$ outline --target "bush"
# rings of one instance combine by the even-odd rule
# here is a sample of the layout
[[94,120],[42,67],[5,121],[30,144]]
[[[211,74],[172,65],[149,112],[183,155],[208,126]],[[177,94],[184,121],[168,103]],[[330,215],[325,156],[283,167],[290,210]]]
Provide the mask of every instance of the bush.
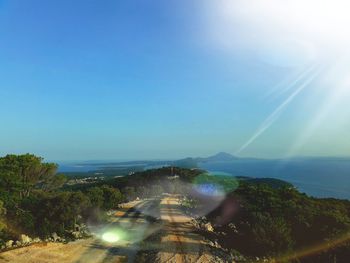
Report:
[[4,230],[6,226],[5,222],[4,217],[6,213],[6,208],[4,208],[3,203],[0,199],[0,232]]
[[130,186],[128,186],[123,189],[123,193],[125,197],[125,198],[127,201],[131,201],[135,199],[137,197],[136,194],[135,188]]
[[[309,197],[290,187],[284,187],[276,189],[262,184],[256,184],[242,183],[234,192],[230,193],[221,206],[208,215],[213,224],[217,223],[219,218],[226,218],[225,225],[217,225],[218,231],[226,233],[221,239],[222,245],[231,249],[235,249],[248,256],[272,256],[331,242],[347,235],[350,230],[350,201],[327,199],[318,199]],[[340,255],[349,255],[345,252],[349,245],[339,243],[336,247],[318,254],[310,256],[305,262],[328,262],[337,255],[340,263]],[[235,213],[228,214],[227,203],[232,207],[236,202],[238,209],[232,209]]]
[[291,236],[291,230],[283,218],[272,218],[269,214],[265,215],[259,214],[258,217],[254,220],[255,222],[251,229],[251,233],[247,233],[248,236],[252,236],[252,246],[254,246],[255,250],[258,255],[273,255],[275,256],[281,253],[285,253],[291,249],[293,245],[293,242]]
[[103,205],[105,200],[104,199],[104,193],[102,189],[98,187],[92,187],[87,190],[86,195],[89,199],[91,203],[92,206],[97,208],[101,208]]
[[102,186],[101,189],[103,193],[103,198],[104,200],[103,205],[102,207],[107,210],[114,208],[116,208],[119,203],[121,203],[124,199],[123,195],[122,194],[118,189],[105,185],[106,186]]

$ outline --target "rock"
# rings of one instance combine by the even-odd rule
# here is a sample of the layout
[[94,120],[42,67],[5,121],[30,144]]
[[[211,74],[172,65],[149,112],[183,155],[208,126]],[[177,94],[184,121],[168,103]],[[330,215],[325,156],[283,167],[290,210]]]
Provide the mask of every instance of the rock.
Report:
[[51,235],[54,242],[60,241],[61,238],[58,236],[56,232],[53,232],[55,233],[51,233],[53,234]]
[[198,229],[200,228],[200,226],[198,222],[196,221],[198,220],[193,220],[191,221],[195,228]]
[[19,239],[22,244],[28,244],[32,242],[32,239],[28,236],[24,234],[21,234]]
[[215,241],[214,244],[216,248],[221,248],[221,245],[217,242],[219,241]]
[[222,248],[218,242],[216,241],[209,241],[208,243],[211,247],[215,248],[222,249]]
[[41,242],[41,239],[37,237],[32,240],[33,243],[37,243]]
[[81,237],[81,233],[78,231],[75,231],[71,232],[72,236],[76,239],[82,238]]
[[11,248],[13,245],[14,241],[12,240],[8,240],[5,244],[6,248]]
[[20,241],[16,241],[15,243],[15,247],[16,245],[17,247],[22,246],[22,242]]
[[238,233],[238,231],[236,225],[232,223],[231,222],[228,226],[234,233]]
[[207,222],[204,226],[205,228],[208,232],[214,232],[214,229],[210,222],[208,224]]

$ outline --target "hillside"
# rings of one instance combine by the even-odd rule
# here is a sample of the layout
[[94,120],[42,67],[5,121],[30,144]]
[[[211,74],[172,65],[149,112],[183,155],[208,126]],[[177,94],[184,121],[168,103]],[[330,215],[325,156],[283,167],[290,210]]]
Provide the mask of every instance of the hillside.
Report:
[[[166,258],[202,260],[201,253],[206,250],[207,258],[212,258],[212,262],[231,262],[233,258],[238,262],[255,262],[257,257],[268,260],[288,258],[289,262],[335,262],[344,262],[349,258],[350,246],[348,235],[350,228],[350,202],[345,200],[312,198],[302,193],[284,181],[266,178],[233,177],[229,175],[208,173],[202,170],[167,167],[137,172],[122,177],[114,178],[89,184],[79,184],[72,186],[63,186],[65,177],[56,173],[57,165],[49,163],[43,163],[41,158],[28,154],[19,156],[11,155],[0,158],[0,248],[6,250],[34,244],[36,255],[50,256],[58,258],[55,262],[70,262],[72,256],[86,260],[100,255],[103,262],[115,262],[117,258],[137,258],[139,262],[167,262]],[[63,243],[70,242],[90,236],[92,241],[83,242],[86,253],[81,254],[72,252],[84,250],[80,245],[50,245],[54,242]],[[299,254],[303,249],[321,246],[322,250],[311,250],[310,255]],[[25,250],[21,252],[4,253],[4,258],[12,258]],[[65,256],[59,253],[60,248],[69,251]],[[114,234],[115,228],[122,232]],[[39,244],[48,244],[47,249]]]

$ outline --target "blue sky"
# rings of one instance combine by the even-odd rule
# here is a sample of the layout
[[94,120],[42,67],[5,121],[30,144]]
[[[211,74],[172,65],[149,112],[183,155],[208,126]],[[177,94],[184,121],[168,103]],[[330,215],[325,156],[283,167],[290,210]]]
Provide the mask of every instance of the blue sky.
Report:
[[[0,154],[32,152],[51,160],[174,158],[212,154],[219,151],[225,151],[245,156],[254,156],[271,158],[289,155],[349,155],[349,143],[344,142],[349,127],[348,114],[341,108],[328,107],[325,113],[328,117],[317,118],[320,102],[326,105],[331,92],[326,88],[320,89],[326,82],[314,81],[283,108],[263,132],[254,137],[265,120],[289,98],[293,91],[282,92],[295,77],[311,65],[320,65],[308,48],[290,45],[285,49],[274,48],[281,43],[274,41],[266,45],[264,36],[256,36],[260,30],[231,13],[227,19],[222,19],[222,11],[211,8],[210,1],[64,1],[0,1],[0,110],[2,123],[0,131]],[[252,142],[239,151],[252,137]],[[225,1],[218,1],[219,5],[225,6]],[[307,126],[316,120],[312,128]],[[275,37],[265,33],[270,39]]]

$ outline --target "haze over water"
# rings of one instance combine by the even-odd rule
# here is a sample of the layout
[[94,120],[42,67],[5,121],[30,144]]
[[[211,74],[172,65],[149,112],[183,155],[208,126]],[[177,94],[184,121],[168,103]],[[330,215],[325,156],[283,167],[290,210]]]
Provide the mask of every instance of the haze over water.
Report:
[[[350,158],[304,158],[282,159],[275,160],[247,158],[245,159],[238,159],[228,162],[206,162],[198,164],[200,168],[213,172],[224,172],[233,176],[243,176],[261,178],[274,178],[283,180],[291,183],[301,191],[309,195],[316,197],[329,197],[345,199],[350,199],[350,186],[349,182],[350,170]],[[121,164],[117,162],[99,161],[98,163],[94,162],[60,163],[60,172],[86,172],[104,169],[107,165],[110,168],[141,166],[145,169],[150,169],[163,166],[161,164],[154,166],[146,162],[148,161],[126,164]]]

